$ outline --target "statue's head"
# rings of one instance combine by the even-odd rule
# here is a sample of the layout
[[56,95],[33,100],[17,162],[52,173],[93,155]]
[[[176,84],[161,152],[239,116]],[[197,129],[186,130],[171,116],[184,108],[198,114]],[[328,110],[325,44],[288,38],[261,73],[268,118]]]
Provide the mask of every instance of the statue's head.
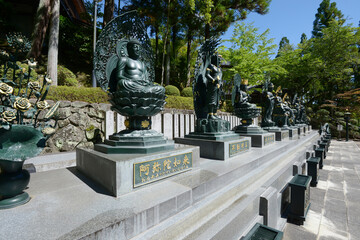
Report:
[[274,86],[273,83],[270,82],[268,85],[268,91],[272,92],[274,90]]
[[248,89],[247,88],[248,84],[248,80],[246,79],[242,79],[240,86],[240,89],[243,91],[247,91]]
[[214,53],[211,57],[211,64],[215,65],[216,66],[220,66],[220,61],[221,57],[218,53]]
[[136,39],[133,39],[129,40],[129,41],[127,45],[127,50],[130,58],[137,59],[140,57],[140,53],[141,43]]

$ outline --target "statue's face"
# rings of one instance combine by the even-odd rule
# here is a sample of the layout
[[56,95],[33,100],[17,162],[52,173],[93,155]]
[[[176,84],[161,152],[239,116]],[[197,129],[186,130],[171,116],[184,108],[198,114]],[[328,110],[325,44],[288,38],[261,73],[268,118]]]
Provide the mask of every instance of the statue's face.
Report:
[[271,84],[268,86],[268,90],[271,92],[272,92],[274,88],[273,84]]
[[134,58],[138,58],[140,55],[140,45],[136,43],[129,43],[128,46],[128,53],[130,57]]

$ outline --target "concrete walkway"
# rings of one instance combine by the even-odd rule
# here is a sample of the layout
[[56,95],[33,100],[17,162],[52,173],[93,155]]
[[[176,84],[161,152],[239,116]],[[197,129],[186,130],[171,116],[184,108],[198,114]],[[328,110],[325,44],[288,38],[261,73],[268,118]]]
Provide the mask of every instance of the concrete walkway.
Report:
[[310,191],[311,199],[311,206],[303,226],[287,223],[284,230],[284,240],[349,240],[360,240],[360,148],[358,144],[354,142],[344,142],[332,140],[327,157],[324,162],[324,168],[320,170],[320,175],[317,187],[312,187]]

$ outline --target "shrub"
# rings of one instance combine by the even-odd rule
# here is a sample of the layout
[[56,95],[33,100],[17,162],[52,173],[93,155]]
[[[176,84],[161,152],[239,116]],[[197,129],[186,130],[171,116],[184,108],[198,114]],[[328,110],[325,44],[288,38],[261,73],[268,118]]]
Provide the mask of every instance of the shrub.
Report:
[[165,87],[165,94],[167,95],[176,96],[180,96],[180,92],[178,88],[177,87],[172,85],[169,85]]
[[193,92],[192,87],[188,87],[184,88],[181,92],[181,96],[186,97],[193,97]]
[[358,121],[354,119],[350,119],[349,121],[351,124],[356,126],[357,124],[358,126]]
[[177,96],[174,96],[168,95],[166,99],[167,104],[165,106],[166,108],[170,108],[183,109],[192,110],[194,109],[193,102],[193,98]]
[[344,117],[344,113],[342,112],[335,112],[335,116],[339,118],[343,118]]
[[58,65],[58,85],[61,86],[76,86],[78,85],[78,81],[76,79],[76,75],[64,66]]
[[61,100],[76,101],[82,101],[92,103],[108,103],[108,96],[106,92],[105,92],[100,88],[91,88],[79,87],[59,86],[51,86],[49,92],[47,96],[47,99],[57,101]]
[[92,76],[83,72],[77,72],[76,74],[76,78],[78,82],[81,86],[87,87],[91,87],[92,85]]

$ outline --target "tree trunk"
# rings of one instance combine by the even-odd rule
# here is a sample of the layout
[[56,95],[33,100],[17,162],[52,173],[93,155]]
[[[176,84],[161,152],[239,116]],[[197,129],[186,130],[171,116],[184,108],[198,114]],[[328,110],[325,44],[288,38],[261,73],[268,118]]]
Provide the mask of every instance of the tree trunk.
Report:
[[161,85],[165,84],[164,83],[164,79],[165,63],[166,45],[167,45],[168,37],[170,29],[170,22],[169,24],[170,18],[170,0],[168,0],[167,15],[167,20],[165,36],[163,40],[163,46],[164,44],[163,51],[162,61],[161,68],[162,68],[161,75]]
[[49,38],[48,62],[48,66],[47,71],[53,82],[52,85],[57,86],[57,74],[58,52],[59,30],[59,24],[60,4],[60,0],[53,0],[53,5],[52,9],[51,22]]
[[205,26],[205,40],[209,39],[210,37],[210,26],[211,25],[207,24]]
[[178,30],[177,25],[174,25],[172,28],[172,41],[173,47],[172,51],[173,51],[172,53],[174,58],[177,57],[175,56],[177,52],[176,51],[176,43]]
[[191,47],[192,39],[192,35],[190,31],[191,30],[188,30],[187,39],[187,80],[186,87],[190,87],[191,81]]
[[167,45],[166,63],[166,67],[165,78],[166,85],[169,85],[170,83],[170,56],[171,52],[170,47],[170,41],[168,41],[166,45]]
[[35,19],[35,26],[32,35],[32,46],[30,51],[28,55],[28,57],[32,57],[37,59],[41,56],[41,52],[46,33],[49,23],[51,8],[51,1],[49,0],[40,0]]
[[114,8],[114,0],[105,0],[104,14],[103,21],[103,29],[109,21],[113,18]]

